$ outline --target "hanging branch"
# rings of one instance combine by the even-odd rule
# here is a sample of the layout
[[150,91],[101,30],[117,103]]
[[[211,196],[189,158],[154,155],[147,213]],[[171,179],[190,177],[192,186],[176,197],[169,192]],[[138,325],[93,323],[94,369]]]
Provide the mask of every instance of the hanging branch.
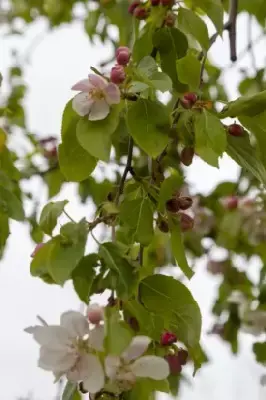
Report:
[[229,19],[229,32],[230,52],[230,58],[232,62],[233,62],[237,61],[236,42],[236,24],[237,16],[238,4],[238,0],[231,0],[230,4]]

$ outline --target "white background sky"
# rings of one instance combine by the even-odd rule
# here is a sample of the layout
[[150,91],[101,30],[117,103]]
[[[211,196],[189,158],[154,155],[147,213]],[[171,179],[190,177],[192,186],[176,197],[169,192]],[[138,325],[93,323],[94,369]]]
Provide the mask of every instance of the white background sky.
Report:
[[[29,335],[23,332],[24,328],[35,323],[37,313],[50,323],[58,323],[61,312],[71,309],[79,309],[80,303],[68,282],[63,289],[53,286],[45,285],[42,281],[31,277],[29,271],[30,257],[34,244],[30,241],[27,228],[22,224],[14,222],[11,227],[11,236],[8,243],[8,249],[0,265],[0,400],[13,400],[32,391],[36,400],[52,400],[56,389],[52,381],[52,375],[37,368],[38,347]],[[49,33],[33,52],[26,70],[26,81],[29,87],[26,105],[29,125],[31,131],[44,135],[54,134],[59,135],[62,110],[72,94],[70,88],[75,82],[87,76],[90,65],[96,66],[103,59],[108,58],[107,49],[97,43],[97,47],[91,47],[80,23],[66,26]],[[189,284],[194,296],[199,303],[203,316],[203,343],[212,361],[198,373],[191,388],[184,385],[180,400],[232,400],[239,399],[243,400],[258,399],[259,380],[264,368],[257,365],[251,352],[252,338],[246,335],[242,335],[240,356],[236,358],[231,355],[229,348],[218,339],[204,335],[210,326],[211,318],[209,311],[219,281],[206,274],[204,260],[197,266],[197,272]],[[232,180],[237,177],[237,168],[233,162],[226,158],[221,161],[221,170],[216,170],[199,161],[194,162],[192,167],[188,169],[188,178],[193,187],[207,192],[219,181],[227,179]],[[10,63],[10,48],[16,45],[21,55],[25,54],[32,40],[45,29],[45,24],[40,22],[32,27],[24,36],[12,39],[1,36],[0,53],[0,71],[4,74]],[[74,218],[91,217],[91,206],[80,206],[75,193],[74,185],[68,185],[57,199],[67,199],[71,202],[67,209]],[[224,43],[219,39],[210,52],[218,65],[228,65],[229,55],[226,33]],[[226,76],[226,85],[233,99],[237,96],[236,89],[239,76],[236,69],[230,69]],[[238,34],[239,51],[246,45],[246,17],[239,19]],[[30,187],[40,196],[41,202],[45,204],[45,192],[36,178]],[[265,43],[257,47],[258,65],[263,65],[266,54]],[[256,265],[249,265],[249,272],[256,279]],[[240,64],[250,68],[250,61],[246,56]],[[17,146],[20,142],[19,133],[15,139]],[[254,37],[258,29],[254,25]],[[88,251],[93,250],[89,242]],[[192,381],[189,369],[188,374]]]

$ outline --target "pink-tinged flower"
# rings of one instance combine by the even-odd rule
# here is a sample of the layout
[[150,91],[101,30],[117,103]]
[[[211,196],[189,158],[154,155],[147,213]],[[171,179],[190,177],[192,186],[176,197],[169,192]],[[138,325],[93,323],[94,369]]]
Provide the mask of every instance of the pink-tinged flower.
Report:
[[168,346],[176,342],[177,341],[177,337],[174,333],[166,331],[161,336],[161,340],[160,338],[161,345],[166,346]]
[[84,116],[88,115],[88,119],[92,121],[101,120],[106,118],[110,111],[110,106],[115,104],[119,104],[120,100],[120,91],[117,85],[113,83],[110,83],[100,76],[96,75],[90,74],[88,78],[80,81],[73,86],[72,90],[80,91],[80,93],[75,96],[72,103],[73,108],[79,116]]

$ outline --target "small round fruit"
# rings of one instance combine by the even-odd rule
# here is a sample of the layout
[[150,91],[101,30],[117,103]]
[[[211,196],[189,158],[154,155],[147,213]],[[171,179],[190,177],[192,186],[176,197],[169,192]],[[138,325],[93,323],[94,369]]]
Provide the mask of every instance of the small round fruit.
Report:
[[243,127],[238,124],[235,123],[228,126],[228,133],[233,136],[238,137],[240,137],[244,135],[244,131]]

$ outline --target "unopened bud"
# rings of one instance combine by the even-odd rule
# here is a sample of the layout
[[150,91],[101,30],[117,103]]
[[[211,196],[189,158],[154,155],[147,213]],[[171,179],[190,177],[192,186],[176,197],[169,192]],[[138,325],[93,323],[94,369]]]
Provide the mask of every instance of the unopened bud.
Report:
[[111,82],[116,83],[114,84],[119,84],[123,83],[126,77],[126,75],[123,66],[119,65],[115,65],[111,70],[110,77]]
[[104,319],[104,314],[103,307],[102,307],[97,304],[92,304],[88,306],[87,313],[87,317],[90,323],[97,325],[98,324]]
[[193,229],[194,225],[194,219],[187,214],[185,213],[180,213],[180,223],[182,232],[185,232],[190,230]]
[[164,357],[166,361],[167,361],[169,366],[170,372],[173,375],[179,375],[182,369],[182,367],[178,358],[178,355],[176,354],[172,355],[170,354]]
[[166,203],[166,209],[170,212],[175,213],[179,211],[180,207],[179,203],[179,199],[173,198],[169,200]]
[[187,197],[180,197],[178,200],[180,209],[182,210],[186,210],[192,206],[193,201],[191,197],[185,196]]
[[160,341],[162,346],[167,346],[172,344],[176,342],[177,340],[177,336],[173,333],[166,331],[168,332],[164,332],[161,336],[161,340]]
[[140,5],[140,1],[134,1],[129,5],[128,10],[128,12],[131,14],[133,14],[135,9],[136,9],[136,7]]
[[134,15],[137,19],[141,20],[145,20],[148,16],[149,13],[148,12],[146,8],[139,6],[137,6],[134,11]]
[[180,158],[181,162],[186,166],[190,166],[192,163],[194,155],[194,149],[190,147],[186,147],[181,151]]
[[41,248],[44,246],[44,243],[41,243],[37,244],[34,250],[31,255],[32,259],[33,258],[35,257],[37,253],[40,249]]
[[227,196],[229,197],[222,198],[221,201],[222,205],[227,209],[229,210],[236,209],[238,206],[238,197],[236,196]]
[[116,52],[116,59],[118,64],[121,65],[127,65],[130,59],[130,55],[131,56],[129,48],[125,47],[119,47]]

